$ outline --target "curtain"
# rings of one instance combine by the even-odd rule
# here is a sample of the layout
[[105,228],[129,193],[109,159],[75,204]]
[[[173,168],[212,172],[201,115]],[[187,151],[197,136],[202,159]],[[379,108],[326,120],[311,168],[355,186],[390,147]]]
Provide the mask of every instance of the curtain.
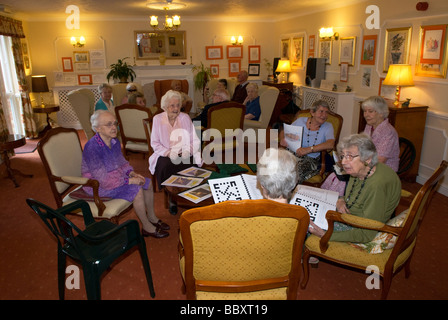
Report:
[[[38,136],[36,124],[33,118],[33,114],[30,97],[29,96],[29,89],[26,85],[26,76],[23,61],[22,47],[20,39],[25,37],[23,30],[22,22],[8,17],[0,16],[0,34],[4,36],[8,36],[12,37],[14,62],[20,87],[21,100],[22,104],[24,119],[22,119],[25,127],[26,136],[29,137],[34,138]],[[0,134],[8,134],[8,130],[6,124],[3,114],[3,110],[0,110]]]

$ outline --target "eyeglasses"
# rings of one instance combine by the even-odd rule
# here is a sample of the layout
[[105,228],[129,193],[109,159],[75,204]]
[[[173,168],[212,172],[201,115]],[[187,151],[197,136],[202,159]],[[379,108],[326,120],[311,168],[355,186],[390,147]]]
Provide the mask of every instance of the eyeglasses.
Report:
[[103,125],[101,126],[107,126],[105,127],[111,128],[113,126],[118,126],[118,122],[116,121],[112,122],[110,122]]
[[135,92],[138,90],[136,89],[129,89],[126,91],[131,92]]
[[339,154],[339,159],[341,162],[344,158],[348,160],[348,161],[352,161],[355,158],[359,156],[360,155],[354,155],[346,154],[348,155],[341,154],[340,156]]

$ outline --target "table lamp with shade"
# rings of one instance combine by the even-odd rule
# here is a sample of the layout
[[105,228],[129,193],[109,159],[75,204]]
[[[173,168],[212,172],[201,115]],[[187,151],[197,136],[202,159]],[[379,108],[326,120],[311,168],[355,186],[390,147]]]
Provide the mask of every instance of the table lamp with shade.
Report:
[[280,60],[278,61],[278,65],[276,71],[281,73],[282,84],[283,83],[287,82],[287,73],[291,72],[290,60]]
[[396,90],[395,97],[394,106],[397,107],[399,106],[398,96],[399,98],[400,87],[405,86],[413,86],[414,84],[412,76],[412,72],[411,65],[407,64],[390,64],[386,77],[383,82],[383,85],[392,85],[396,86]]
[[31,77],[32,79],[32,92],[39,92],[40,94],[41,102],[40,106],[43,107],[45,107],[44,101],[43,99],[42,92],[49,92],[49,90],[47,80],[45,75],[36,75]]

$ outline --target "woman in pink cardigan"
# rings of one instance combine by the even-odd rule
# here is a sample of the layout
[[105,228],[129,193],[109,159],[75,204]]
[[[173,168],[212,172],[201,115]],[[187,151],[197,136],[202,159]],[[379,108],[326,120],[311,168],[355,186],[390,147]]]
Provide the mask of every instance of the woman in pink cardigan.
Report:
[[[200,145],[200,141],[197,135],[193,124],[189,116],[185,113],[181,112],[181,103],[182,99],[180,94],[174,90],[170,90],[161,98],[161,107],[165,112],[158,114],[153,117],[153,125],[151,135],[151,146],[154,152],[149,159],[149,170],[156,178],[160,189],[162,183],[172,175],[195,164],[202,167],[202,162]],[[177,208],[174,203],[170,203],[170,211],[173,215],[177,213]]]

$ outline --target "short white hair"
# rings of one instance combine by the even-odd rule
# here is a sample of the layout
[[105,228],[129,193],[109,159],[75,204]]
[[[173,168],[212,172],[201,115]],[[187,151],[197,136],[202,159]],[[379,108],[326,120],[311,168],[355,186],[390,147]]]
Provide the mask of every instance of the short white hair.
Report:
[[167,110],[168,104],[171,99],[174,98],[178,99],[178,100],[181,105],[182,101],[182,97],[181,94],[177,91],[172,90],[168,90],[165,94],[161,99],[161,108],[165,111]]

